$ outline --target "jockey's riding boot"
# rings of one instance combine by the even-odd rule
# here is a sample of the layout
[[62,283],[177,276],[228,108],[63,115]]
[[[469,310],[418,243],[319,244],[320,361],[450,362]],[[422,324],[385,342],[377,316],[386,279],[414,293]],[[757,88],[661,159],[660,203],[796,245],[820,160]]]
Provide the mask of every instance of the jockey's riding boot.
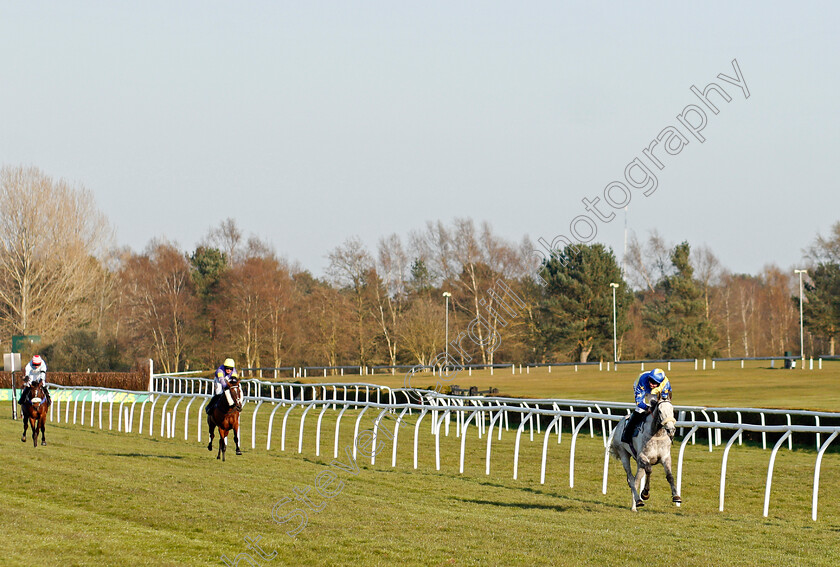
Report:
[[29,386],[25,386],[22,391],[19,399],[18,402],[19,405],[23,405],[28,395],[30,388]]
[[48,387],[45,383],[43,387],[44,394],[46,402],[46,404],[48,407],[51,403],[51,399]]
[[644,414],[637,412],[633,412],[630,418],[627,423],[623,432],[621,441],[630,445],[632,445],[632,438],[636,428],[640,422],[644,419]]

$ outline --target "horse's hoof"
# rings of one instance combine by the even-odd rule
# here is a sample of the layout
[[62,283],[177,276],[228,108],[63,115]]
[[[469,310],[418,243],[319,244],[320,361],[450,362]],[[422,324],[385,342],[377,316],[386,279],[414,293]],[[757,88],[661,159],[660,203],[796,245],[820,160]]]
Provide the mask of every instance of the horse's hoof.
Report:
[[208,451],[212,451],[212,444],[209,444],[207,447]]
[[41,444],[42,446],[46,446],[48,444],[44,441],[42,441]]
[[24,437],[22,437],[21,440],[21,442],[26,442],[26,438]]
[[641,493],[641,499],[644,500],[648,500],[650,497],[649,492],[647,491],[645,491]]
[[639,507],[643,507],[645,505],[643,501],[642,500],[638,500],[636,503],[636,506]]
[[682,501],[680,496],[674,496],[672,499],[673,502],[676,503],[681,503]]
[[236,453],[236,455],[241,455],[243,454],[241,450],[237,450]]

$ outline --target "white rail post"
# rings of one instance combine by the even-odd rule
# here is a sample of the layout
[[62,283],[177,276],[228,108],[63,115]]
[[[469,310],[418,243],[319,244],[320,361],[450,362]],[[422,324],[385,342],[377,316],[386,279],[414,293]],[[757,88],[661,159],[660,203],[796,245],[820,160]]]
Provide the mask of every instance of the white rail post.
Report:
[[[521,434],[526,422],[531,419],[531,414],[529,411],[527,419],[522,413],[520,413],[521,419],[520,424],[517,430],[515,443],[514,456],[513,475],[513,479],[516,480],[518,476],[518,461],[520,444]],[[522,404],[525,405],[527,408],[527,404]]]
[[[678,459],[678,465],[676,485],[677,485],[677,493],[682,495],[681,488],[681,484],[683,464],[684,452],[690,438],[692,439],[699,426],[695,424],[690,430],[687,436],[684,437],[680,447]],[[678,508],[681,503],[677,503]]]
[[576,443],[578,433],[583,424],[590,418],[588,416],[582,418],[577,427],[573,432],[570,451],[570,469],[569,473],[570,477],[570,488],[574,488],[574,462]]
[[764,518],[768,516],[769,508],[769,504],[771,488],[774,464],[777,452],[782,443],[791,435],[791,431],[787,430],[781,437],[774,447],[771,454],[768,470],[765,492],[765,497],[763,513]]
[[325,412],[329,408],[329,403],[324,403],[318,417],[316,424],[316,456],[320,456],[320,446],[321,428],[322,418]]
[[[792,450],[792,435],[788,435],[788,446],[789,450]],[[787,425],[790,427],[792,424],[791,420],[791,416],[790,414],[786,414],[787,420]]]
[[302,446],[303,442],[304,430],[305,419],[308,412],[315,406],[314,399],[306,406],[301,417],[299,429],[299,435],[298,454],[302,453]]
[[812,500],[812,520],[817,521],[817,512],[818,490],[821,464],[822,458],[825,451],[830,444],[840,432],[840,430],[835,430],[820,449],[816,460],[815,467],[814,484]]
[[489,476],[490,472],[490,462],[492,438],[492,433],[493,425],[497,419],[499,421],[498,428],[500,434],[501,432],[503,409],[496,412],[495,416],[491,414],[487,437],[486,458],[486,467],[485,474]]
[[263,403],[263,400],[259,400],[255,408],[254,412],[252,416],[252,450],[255,449],[256,443],[255,445],[256,437],[256,429],[257,429],[256,425],[257,413],[260,407]]
[[545,484],[545,476],[547,453],[548,440],[550,435],[551,429],[557,425],[557,423],[561,416],[557,415],[550,423],[546,429],[544,437],[542,454],[541,465],[540,484]]
[[611,428],[605,451],[603,475],[602,494],[606,494],[607,492],[608,473],[610,452],[609,448],[611,444],[614,437],[615,432],[618,428]]
[[724,500],[727,464],[729,452],[734,441],[742,434],[743,428],[737,430],[735,434],[730,439],[725,447],[722,462],[720,483],[719,506],[719,511],[724,511]]
[[413,468],[416,470],[418,467],[418,444],[419,430],[420,424],[424,416],[428,413],[427,409],[423,408],[417,419],[415,426],[414,436],[413,451]]

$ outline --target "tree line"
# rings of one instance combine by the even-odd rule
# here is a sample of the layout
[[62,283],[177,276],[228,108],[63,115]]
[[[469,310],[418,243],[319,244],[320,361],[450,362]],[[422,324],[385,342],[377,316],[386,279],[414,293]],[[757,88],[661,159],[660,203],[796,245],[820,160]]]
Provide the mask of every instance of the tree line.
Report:
[[[381,237],[373,251],[353,236],[328,252],[328,269],[320,277],[277,255],[269,243],[245,234],[232,218],[218,221],[192,251],[164,239],[152,239],[141,252],[117,247],[107,222],[84,187],[49,177],[36,168],[4,167],[0,174],[0,342],[7,353],[12,335],[39,335],[42,341],[23,350],[39,350],[55,370],[125,370],[139,358],[153,358],[158,369],[167,372],[209,368],[230,355],[243,367],[429,364],[446,346],[447,291],[451,355],[472,363],[585,361],[613,359],[613,292],[618,359],[775,356],[799,350],[798,276],[771,264],[755,275],[729,272],[708,248],[668,242],[655,232],[642,241],[633,236],[622,261],[603,244],[571,245],[556,252],[540,266],[534,266],[534,247],[527,237],[515,243],[495,235],[490,225],[463,219],[430,222],[405,237],[395,234]],[[834,341],[840,321],[840,221],[826,238],[818,234],[802,258],[809,271],[805,286],[806,355],[834,354]]]

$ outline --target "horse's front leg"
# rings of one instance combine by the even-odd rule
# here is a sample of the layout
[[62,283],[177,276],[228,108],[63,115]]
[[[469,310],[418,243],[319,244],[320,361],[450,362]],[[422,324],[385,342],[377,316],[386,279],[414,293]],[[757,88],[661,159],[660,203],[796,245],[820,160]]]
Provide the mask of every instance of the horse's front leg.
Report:
[[646,495],[649,485],[649,480],[651,468],[649,461],[640,455],[638,461],[637,473],[635,478],[635,482],[634,486],[636,490],[637,506],[642,506],[644,505],[643,501],[648,499],[649,494]]
[[45,430],[46,415],[42,417],[40,424],[41,441],[41,445],[44,446],[46,445]]
[[242,455],[242,452],[240,448],[238,432],[238,427],[233,430],[233,436],[235,443],[236,451],[236,455]]
[[226,432],[220,428],[219,431],[219,448],[217,454],[217,459],[221,458],[224,463],[225,458],[226,448]]
[[26,442],[26,435],[29,423],[28,422],[28,417],[24,416],[22,421],[24,426],[23,433],[21,439],[22,442]]
[[35,419],[31,419],[30,428],[31,426],[32,432],[33,446],[37,449],[38,441],[38,424]]
[[663,468],[665,468],[666,478],[669,483],[671,487],[672,495],[672,502],[677,503],[681,503],[682,501],[677,488],[672,472],[671,464],[671,457],[669,453],[665,458],[662,459]]
[[209,431],[209,442],[207,447],[208,451],[212,451],[212,445],[213,445],[215,425],[212,421],[209,415],[207,420]]

